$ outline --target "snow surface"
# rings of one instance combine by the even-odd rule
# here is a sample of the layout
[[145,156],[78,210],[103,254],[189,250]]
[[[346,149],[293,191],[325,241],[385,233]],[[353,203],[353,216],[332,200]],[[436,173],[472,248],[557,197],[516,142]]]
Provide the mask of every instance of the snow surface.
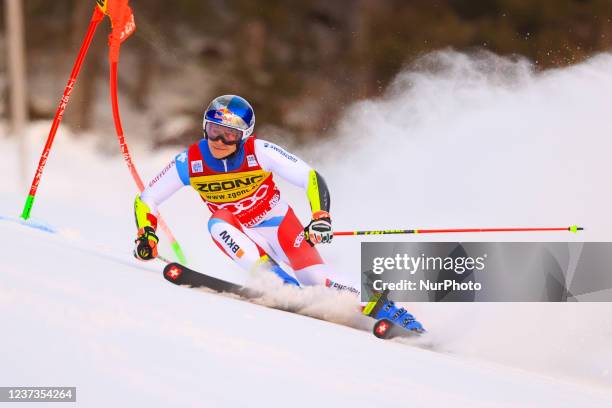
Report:
[[[286,406],[363,406],[382,403],[404,406],[468,405],[473,406],[612,406],[612,303],[557,304],[515,303],[447,304],[408,304],[430,332],[421,338],[381,342],[368,333],[370,323],[352,314],[353,299],[347,296],[329,297],[315,291],[283,294],[267,303],[299,305],[302,313],[344,323],[335,324],[205,292],[176,287],[161,278],[161,263],[137,263],[130,254],[134,236],[132,201],[136,191],[121,156],[99,154],[99,139],[75,137],[61,127],[34,204],[33,221],[50,227],[54,234],[15,223],[27,191],[17,180],[17,145],[0,123],[0,251],[3,261],[0,267],[0,386],[77,385],[79,406]],[[297,152],[323,173],[333,193],[332,210],[336,229],[580,225],[587,229],[580,235],[563,234],[418,236],[419,240],[564,241],[610,241],[612,196],[607,187],[612,170],[609,108],[612,104],[612,55],[604,54],[576,67],[535,74],[529,64],[488,55],[474,56],[445,52],[429,56],[400,75],[385,97],[353,105],[339,124],[337,139]],[[162,206],[162,212],[194,267],[240,283],[247,278],[214,247],[205,229],[208,211],[193,192],[184,189]],[[349,281],[359,281],[359,239],[337,237],[331,246],[321,248],[325,258]],[[131,146],[133,156],[144,179],[151,179],[177,152],[168,150],[151,153],[143,146]],[[50,124],[38,122],[28,128],[32,158],[41,152]],[[309,214],[301,192],[283,183],[283,192],[304,221]],[[104,152],[116,142],[113,135],[105,135]],[[139,131],[125,122],[126,136]],[[165,237],[161,251],[170,254]]]

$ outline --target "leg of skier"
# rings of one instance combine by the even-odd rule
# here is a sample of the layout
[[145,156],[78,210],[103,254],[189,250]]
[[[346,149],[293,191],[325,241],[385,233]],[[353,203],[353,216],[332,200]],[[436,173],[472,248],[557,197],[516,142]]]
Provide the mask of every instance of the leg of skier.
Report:
[[292,210],[285,202],[281,201],[275,207],[261,223],[251,228],[245,228],[229,210],[218,210],[210,218],[208,225],[211,236],[218,247],[240,266],[247,271],[252,271],[263,264],[274,272],[286,283],[299,285],[298,281],[282,269],[274,260],[280,261],[290,265],[301,284],[306,285],[323,285],[337,289],[360,293],[351,286],[339,283],[336,279],[332,280],[333,274],[329,267],[325,265],[318,251],[305,241],[303,227]]
[[299,286],[299,283],[290,275],[285,272],[276,264],[270,260],[267,254],[269,247],[262,239],[257,237],[251,232],[246,230],[234,215],[230,211],[222,209],[215,212],[211,217],[208,224],[209,231],[213,240],[218,247],[241,267],[249,272],[260,266],[267,267],[281,278],[286,283]]
[[360,293],[355,289],[348,285],[341,284],[336,280],[332,271],[324,262],[317,249],[309,244],[304,238],[304,228],[296,216],[292,208],[282,201],[273,209],[273,215],[263,222],[253,227],[267,242],[271,248],[271,255],[290,265],[298,279],[304,285],[323,285],[337,289]]
[[[330,269],[324,263],[316,248],[310,246],[304,239],[303,227],[290,207],[281,201],[262,222],[253,228],[245,228],[229,210],[218,210],[212,215],[208,225],[211,236],[218,247],[245,270],[252,271],[261,266],[277,274],[287,284],[300,285],[297,280],[283,270],[273,259],[289,264],[294,270],[295,274],[303,285],[323,285],[339,290],[360,293],[352,287],[330,279],[333,275]],[[426,332],[423,326],[405,309],[396,305],[393,301],[389,300],[386,293],[375,293],[369,301],[361,301],[362,313],[377,320],[373,330],[376,337],[387,338],[391,326],[398,326],[410,331],[418,333]]]

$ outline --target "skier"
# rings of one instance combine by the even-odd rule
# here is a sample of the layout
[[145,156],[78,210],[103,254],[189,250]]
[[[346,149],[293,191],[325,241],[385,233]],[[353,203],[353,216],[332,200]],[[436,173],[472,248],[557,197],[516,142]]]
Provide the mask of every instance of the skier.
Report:
[[[208,223],[208,230],[216,245],[243,269],[248,271],[271,270],[288,284],[298,285],[324,285],[342,290],[358,291],[351,287],[338,283],[314,246],[332,242],[333,235],[330,213],[330,194],[322,176],[295,155],[268,141],[257,139],[254,134],[255,116],[251,105],[240,96],[224,95],[214,99],[204,113],[203,124],[204,137],[181,153],[156,176],[135,200],[134,208],[138,234],[134,256],[142,260],[151,260],[157,256],[158,238],[156,234],[158,206],[183,186],[190,186],[199,194],[212,213]],[[304,189],[312,211],[312,218],[306,227],[302,226],[291,207],[283,200],[274,180],[273,175],[278,175],[293,184]],[[297,280],[281,268],[278,261],[284,262],[292,268]]]

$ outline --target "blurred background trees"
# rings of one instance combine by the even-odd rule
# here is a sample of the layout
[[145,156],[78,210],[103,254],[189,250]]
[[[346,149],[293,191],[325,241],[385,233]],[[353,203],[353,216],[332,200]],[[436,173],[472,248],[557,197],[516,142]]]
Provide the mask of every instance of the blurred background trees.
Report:
[[[219,94],[236,93],[250,99],[256,110],[259,133],[271,138],[289,136],[300,142],[328,135],[338,116],[352,101],[378,96],[399,71],[420,55],[446,46],[465,51],[483,48],[502,55],[527,57],[540,69],[563,66],[581,61],[597,52],[609,51],[612,46],[612,0],[268,0],[264,1],[244,0],[130,0],[136,16],[137,32],[122,47],[120,70],[121,107],[128,138],[145,138],[155,144],[186,144],[200,136],[200,122],[203,109],[210,99]],[[94,2],[81,0],[26,0],[24,4],[29,85],[28,104],[30,118],[51,119],[93,9]],[[113,132],[108,99],[108,77],[105,24],[97,35],[65,118],[74,129],[104,134]],[[6,63],[0,63],[0,115],[7,117]],[[3,26],[0,43],[1,56],[5,58],[5,31]]]

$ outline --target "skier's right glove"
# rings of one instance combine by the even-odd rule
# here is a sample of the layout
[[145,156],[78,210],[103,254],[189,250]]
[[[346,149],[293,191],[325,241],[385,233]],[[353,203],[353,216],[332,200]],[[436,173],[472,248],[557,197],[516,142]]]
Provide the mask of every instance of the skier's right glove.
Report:
[[155,259],[158,253],[157,250],[157,245],[159,240],[155,233],[155,231],[152,227],[148,226],[138,231],[138,237],[135,241],[136,247],[134,250],[134,256],[138,259],[145,261]]
[[318,211],[313,214],[311,222],[304,228],[305,240],[312,246],[321,243],[331,243],[333,238],[333,234],[330,215],[325,211]]

